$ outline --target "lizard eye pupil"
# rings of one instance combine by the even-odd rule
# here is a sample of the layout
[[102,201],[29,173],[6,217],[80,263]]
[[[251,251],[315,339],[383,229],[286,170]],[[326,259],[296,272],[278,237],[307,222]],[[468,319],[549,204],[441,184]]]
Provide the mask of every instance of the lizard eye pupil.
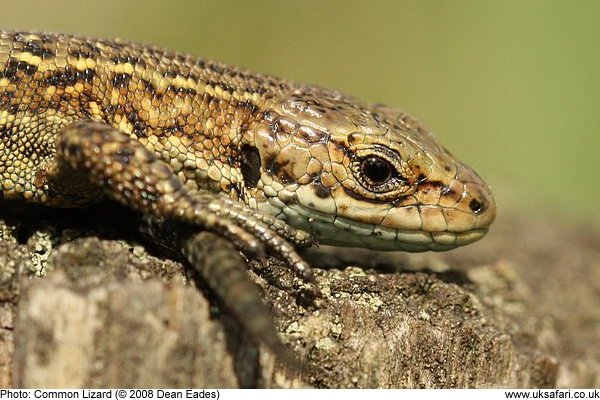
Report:
[[387,161],[379,157],[367,157],[362,163],[361,169],[363,174],[372,184],[376,185],[380,185],[385,183],[392,178],[393,172],[393,168],[391,164]]

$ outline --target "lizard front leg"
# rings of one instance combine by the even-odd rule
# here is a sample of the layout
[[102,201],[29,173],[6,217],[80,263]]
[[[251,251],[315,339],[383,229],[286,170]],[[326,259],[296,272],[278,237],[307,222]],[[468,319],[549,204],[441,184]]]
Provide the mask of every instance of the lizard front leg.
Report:
[[[312,280],[312,272],[308,265],[298,256],[294,249],[278,232],[301,243],[307,240],[307,235],[279,222],[272,229],[268,224],[270,218],[257,217],[254,211],[226,197],[205,191],[194,191],[187,188],[175,174],[169,165],[158,158],[141,144],[110,125],[93,121],[82,121],[64,127],[57,137],[55,159],[43,167],[45,179],[54,196],[70,196],[74,199],[89,200],[103,194],[158,221],[180,222],[185,224],[180,234],[172,236],[174,246],[178,246],[183,254],[236,317],[254,339],[267,345],[281,361],[290,366],[297,365],[288,349],[279,340],[270,317],[262,305],[258,292],[247,276],[241,257],[235,253],[231,245],[214,234],[224,237],[241,250],[258,255],[262,254],[265,248],[274,252],[288,263],[303,279]],[[189,228],[196,226],[215,233],[193,233]]]
[[158,158],[141,144],[117,129],[105,123],[86,120],[74,123],[63,128],[56,138],[56,157],[52,167],[46,170],[46,178],[51,190],[67,192],[77,181],[79,186],[86,186],[72,178],[85,176],[89,184],[100,189],[111,198],[137,211],[157,217],[170,219],[197,226],[225,237],[241,250],[257,256],[263,255],[265,248],[283,260],[305,280],[311,281],[313,277],[310,267],[296,252],[294,248],[280,233],[289,239],[304,243],[307,236],[280,222],[273,225],[275,229],[267,224],[272,218],[255,216],[256,212],[226,197],[204,190],[192,191],[185,186],[168,164]]

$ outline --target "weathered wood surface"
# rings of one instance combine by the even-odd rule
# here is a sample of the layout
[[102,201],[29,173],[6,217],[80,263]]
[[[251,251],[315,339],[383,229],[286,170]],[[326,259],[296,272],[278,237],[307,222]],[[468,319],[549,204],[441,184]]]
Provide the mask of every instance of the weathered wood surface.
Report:
[[[272,357],[248,338],[204,288],[198,289],[180,264],[141,244],[129,228],[128,216],[112,215],[109,210],[90,221],[67,221],[86,214],[66,211],[46,218],[6,215],[0,224],[0,387],[8,387],[416,387],[543,387],[566,386],[592,387],[600,384],[600,233],[592,227],[584,231],[530,218],[502,216],[489,237],[479,244],[450,253],[390,256],[348,251],[311,260],[314,265],[345,264],[340,267],[318,270],[318,281],[328,300],[317,305],[305,304],[294,276],[274,260],[253,263],[252,277],[261,286],[283,337],[306,367],[300,378],[276,366]],[[373,262],[381,264],[378,269],[358,268]],[[47,273],[42,279],[34,275],[42,267]]]

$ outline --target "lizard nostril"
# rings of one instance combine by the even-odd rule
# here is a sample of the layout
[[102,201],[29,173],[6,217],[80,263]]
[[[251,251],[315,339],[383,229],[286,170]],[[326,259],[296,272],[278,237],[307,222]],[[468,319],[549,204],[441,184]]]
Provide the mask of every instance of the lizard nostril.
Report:
[[485,204],[477,199],[472,199],[469,204],[469,208],[476,214],[481,214],[485,209]]

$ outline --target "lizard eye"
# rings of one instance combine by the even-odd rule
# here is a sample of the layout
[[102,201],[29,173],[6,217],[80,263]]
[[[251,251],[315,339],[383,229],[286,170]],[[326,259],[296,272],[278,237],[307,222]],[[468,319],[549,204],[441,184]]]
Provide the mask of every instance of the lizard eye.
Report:
[[403,160],[398,152],[387,147],[375,144],[377,145],[365,145],[351,149],[349,168],[355,179],[353,181],[359,185],[353,185],[353,190],[359,193],[363,196],[374,196],[378,198],[383,198],[380,196],[396,196],[407,191],[410,187],[409,181],[411,171]]
[[377,186],[382,185],[389,181],[392,177],[394,169],[388,161],[379,157],[371,156],[373,157],[368,157],[362,160],[360,164],[360,169],[365,180],[372,186]]
[[385,193],[392,192],[406,186],[406,179],[401,173],[393,160],[395,160],[399,157],[387,150],[377,148],[376,151],[370,150],[364,152],[359,150],[350,166],[357,181],[362,187],[368,191],[376,193]]

